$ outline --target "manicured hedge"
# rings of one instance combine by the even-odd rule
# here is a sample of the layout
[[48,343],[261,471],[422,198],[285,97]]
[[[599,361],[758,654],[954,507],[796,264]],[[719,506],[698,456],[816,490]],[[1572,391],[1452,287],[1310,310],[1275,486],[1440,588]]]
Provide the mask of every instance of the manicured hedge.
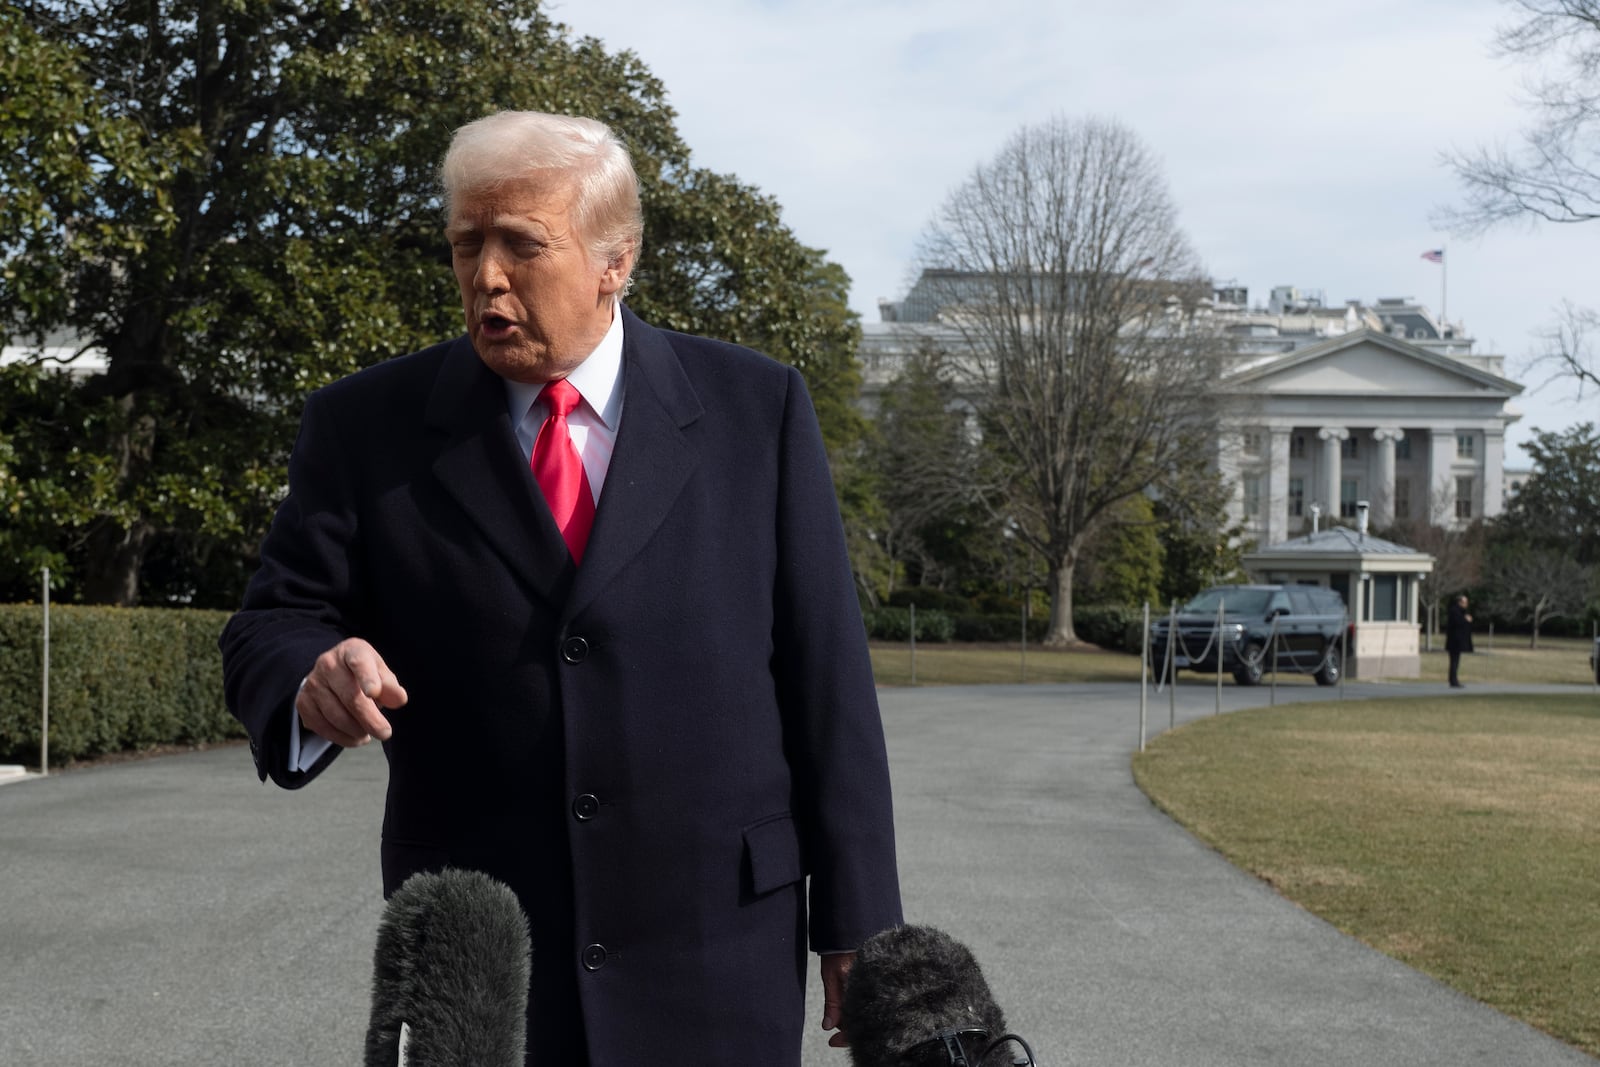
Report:
[[[243,729],[225,710],[217,639],[229,613],[217,611],[143,608],[134,609],[56,605],[51,608],[50,691],[50,763],[166,744],[195,744],[243,737]],[[38,605],[0,605],[0,761],[37,765],[40,757],[42,612]]]
[[[919,600],[916,606],[917,640],[933,642],[1016,642],[1021,624],[1018,614],[984,613],[927,608]],[[1142,609],[1115,604],[1079,605],[1074,612],[1075,631],[1082,639],[1106,649],[1138,654],[1143,634]],[[875,640],[900,642],[909,640],[909,609],[903,605],[864,610],[863,614],[868,636]],[[1028,639],[1032,642],[1042,641],[1048,629],[1048,617],[1034,615],[1028,619]]]
[[[869,639],[892,641],[909,641],[911,625],[909,608],[886,607],[863,612]],[[955,631],[955,620],[947,613],[935,610],[924,610],[919,606],[916,611],[916,639],[922,641],[942,643],[952,641]]]
[[1114,604],[1077,606],[1073,614],[1075,630],[1080,638],[1105,649],[1139,653],[1143,631],[1143,609]]
[[[962,614],[955,619],[955,640],[973,642],[1014,642],[1018,640],[1021,625],[1020,606],[1016,614]],[[1042,640],[1048,628],[1048,618],[1035,615],[1028,619],[1028,640],[1036,643]]]

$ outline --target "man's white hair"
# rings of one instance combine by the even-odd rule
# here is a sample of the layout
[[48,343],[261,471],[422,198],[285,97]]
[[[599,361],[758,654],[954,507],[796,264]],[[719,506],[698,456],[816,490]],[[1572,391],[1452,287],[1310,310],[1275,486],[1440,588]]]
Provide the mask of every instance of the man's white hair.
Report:
[[616,263],[628,257],[630,278],[641,246],[643,229],[638,180],[627,149],[606,124],[587,118],[526,111],[501,111],[470,123],[456,130],[439,170],[448,212],[453,210],[456,196],[513,182],[560,176],[571,182],[575,192],[571,218],[592,255],[606,263]]

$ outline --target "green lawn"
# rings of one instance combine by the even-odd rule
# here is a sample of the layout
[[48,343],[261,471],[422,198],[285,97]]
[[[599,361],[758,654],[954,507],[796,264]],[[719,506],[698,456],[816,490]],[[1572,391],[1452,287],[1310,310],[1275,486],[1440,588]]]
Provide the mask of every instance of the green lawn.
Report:
[[[1132,681],[1138,681],[1141,660],[1135,655],[1105,651],[1089,646],[1081,650],[1059,651],[1030,646],[1024,658],[1017,645],[932,644],[919,642],[916,651],[916,681],[918,685]],[[1490,644],[1485,634],[1477,637],[1478,652],[1462,657],[1461,678],[1466,685],[1490,683],[1552,683],[1583,684],[1592,681],[1588,659],[1588,640],[1544,638],[1537,650],[1529,650],[1526,636],[1501,634]],[[877,684],[891,686],[911,685],[911,653],[908,645],[872,642],[871,651]],[[1420,683],[1444,683],[1448,664],[1440,639],[1438,651],[1422,653]],[[1179,684],[1215,684],[1215,675],[1179,672]],[[1279,684],[1314,684],[1308,676],[1281,674]],[[1233,685],[1232,678],[1224,678],[1224,685]]]
[[[1460,677],[1463,684],[1484,683],[1556,683],[1579,684],[1594,682],[1588,658],[1591,641],[1569,638],[1541,638],[1538,649],[1530,649],[1528,636],[1501,634],[1491,638],[1484,634],[1476,634],[1474,640],[1476,652],[1462,656]],[[1436,652],[1421,654],[1422,681],[1441,682],[1447,680],[1448,658],[1443,651],[1442,638],[1435,638]]]
[[1406,698],[1265,708],[1204,719],[1158,738],[1133,764],[1135,779],[1157,805],[1236,864],[1271,883],[1280,893],[1376,948],[1592,1054],[1600,1055],[1600,698],[1585,690],[1555,696],[1476,696],[1469,692],[1446,698]]
[[1105,651],[1092,646],[1070,651],[1048,650],[1030,645],[1024,653],[1018,645],[985,645],[965,643],[918,644],[915,651],[915,682],[912,675],[913,656],[908,644],[871,643],[871,655],[876,683],[886,686],[1088,682],[1139,681],[1140,658],[1130,654]]
[[[1133,761],[1135,778],[1158,805],[1232,861],[1269,882],[1287,897],[1376,948],[1594,1055],[1600,1055],[1600,699],[1590,687],[1586,640],[1545,639],[1532,651],[1526,637],[1478,635],[1478,653],[1464,658],[1461,673],[1468,692],[1444,697],[1408,697],[1401,682],[1393,699],[1277,706],[1207,718],[1160,737]],[[916,656],[916,685],[1138,681],[1139,657],[1091,649],[1066,652],[992,645],[919,644]],[[909,646],[873,643],[872,658],[879,685],[912,685]],[[1546,681],[1574,684],[1571,694],[1528,696],[1474,695],[1471,685]],[[1421,683],[1445,681],[1446,655],[1423,653]],[[1214,685],[1214,676],[1181,673],[1179,685]],[[1279,685],[1314,685],[1309,677],[1283,675]]]

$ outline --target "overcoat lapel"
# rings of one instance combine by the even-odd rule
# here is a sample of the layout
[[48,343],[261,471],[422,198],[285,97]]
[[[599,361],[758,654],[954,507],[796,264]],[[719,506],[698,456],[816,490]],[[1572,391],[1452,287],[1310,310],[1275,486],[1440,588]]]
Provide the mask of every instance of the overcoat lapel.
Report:
[[571,578],[572,561],[559,531],[522,457],[512,431],[503,380],[484,364],[464,336],[450,348],[441,367],[425,413],[425,424],[445,436],[432,468],[443,487],[477,524],[488,542],[516,575],[552,605],[559,605]]
[[623,386],[625,393],[620,427],[588,543],[563,617],[570,620],[600,594],[607,582],[648,543],[670,510],[700,460],[685,431],[704,411],[677,355],[667,338],[624,307]]

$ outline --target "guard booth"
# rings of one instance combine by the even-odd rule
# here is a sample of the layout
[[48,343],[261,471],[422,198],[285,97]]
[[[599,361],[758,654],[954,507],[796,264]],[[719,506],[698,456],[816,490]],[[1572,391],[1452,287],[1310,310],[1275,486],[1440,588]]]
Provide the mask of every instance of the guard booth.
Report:
[[1420,676],[1420,646],[1419,583],[1433,568],[1433,556],[1366,534],[1367,503],[1359,502],[1357,528],[1331,527],[1244,555],[1243,564],[1253,581],[1266,584],[1308,584],[1329,587],[1341,594],[1354,624],[1345,667],[1350,679],[1416,678]]

